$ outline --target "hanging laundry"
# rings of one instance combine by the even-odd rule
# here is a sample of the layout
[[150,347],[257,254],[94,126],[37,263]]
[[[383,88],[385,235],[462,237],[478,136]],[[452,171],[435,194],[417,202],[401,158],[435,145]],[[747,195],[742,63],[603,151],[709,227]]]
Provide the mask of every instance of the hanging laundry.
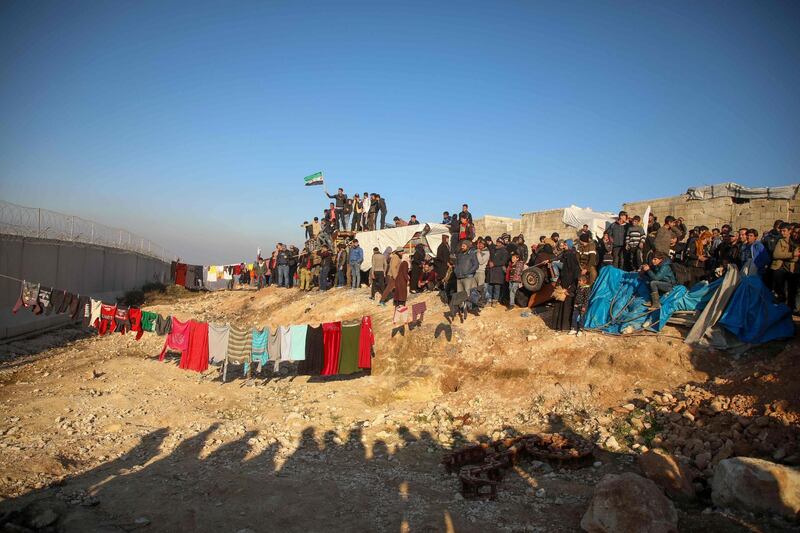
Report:
[[252,345],[251,358],[252,362],[259,363],[258,370],[260,372],[266,364],[269,357],[268,352],[268,340],[270,335],[269,328],[265,327],[261,330],[253,328],[252,333]]
[[189,321],[188,342],[187,349],[182,352],[180,361],[179,368],[200,372],[204,372],[208,368],[209,352],[209,328],[206,322]]
[[172,317],[171,324],[171,330],[166,339],[159,358],[162,362],[168,349],[182,353],[189,348],[188,347],[190,328],[190,321],[182,322]]
[[424,316],[425,310],[426,312],[427,307],[425,302],[420,302],[412,305],[411,320],[413,322],[417,322],[421,323]]
[[337,374],[338,370],[341,342],[341,332],[342,326],[341,322],[323,323],[324,351],[324,365],[322,375],[333,375]]
[[44,311],[48,316],[54,312],[58,314],[66,296],[66,291],[59,289],[53,289],[50,299],[50,306]]
[[155,322],[155,331],[157,335],[161,336],[169,334],[172,330],[172,322],[173,320],[171,316],[164,317],[159,314]]
[[20,308],[24,307],[28,309],[32,309],[37,305],[40,287],[40,283],[29,282],[22,280],[20,295],[12,311],[15,315]]
[[324,367],[324,338],[322,325],[316,327],[308,325],[306,335],[306,348],[305,359],[301,362],[299,372],[304,375],[320,375]]
[[175,284],[181,286],[185,286],[186,284],[187,265],[182,263],[177,263],[174,276]]
[[290,332],[290,328],[287,326],[279,326],[281,343],[280,356],[280,361],[290,361],[291,344],[292,340]]
[[129,307],[122,305],[117,305],[114,322],[114,329],[111,331],[118,331],[124,335],[129,331],[131,327],[131,323],[129,317]]
[[268,343],[268,351],[270,360],[278,362],[281,358],[281,344],[282,336],[280,327],[276,327],[273,332],[269,334]]
[[209,324],[209,356],[211,364],[220,364],[224,362],[228,350],[229,334],[229,326],[227,325]]
[[230,326],[229,333],[228,349],[225,361],[225,367],[223,373],[223,382],[226,378],[227,372],[227,366],[230,364],[238,364],[243,366],[251,361],[252,335],[252,330],[249,328],[245,329],[234,326]]
[[367,316],[363,317],[362,316],[359,343],[359,350],[358,367],[362,369],[370,369],[373,352],[374,339],[374,335],[371,322],[371,317]]
[[[79,300],[75,315],[73,315],[73,318],[80,319],[83,327],[93,326],[94,322],[91,320],[95,311],[92,299],[83,295]],[[100,307],[97,307],[97,319],[99,320]]]
[[53,289],[49,287],[45,287],[41,286],[39,290],[39,294],[38,301],[33,310],[34,314],[38,315],[42,314],[50,308],[50,300]]
[[353,323],[343,324],[341,331],[340,351],[338,369],[338,374],[351,374],[359,371],[358,365],[359,355],[359,342],[361,325],[360,321]]
[[305,361],[305,356],[307,325],[295,325],[290,327],[291,345],[289,358],[293,361]]
[[67,314],[72,315],[73,313],[72,309],[73,302],[78,299],[78,295],[71,292],[66,292],[62,304],[57,312],[60,314]]
[[393,318],[393,326],[400,326],[404,325],[409,322],[410,316],[410,312],[408,307],[404,305],[395,307]]
[[141,320],[141,326],[143,331],[151,332],[155,332],[156,321],[159,315],[156,313],[148,311],[142,311]]
[[113,332],[115,328],[116,305],[109,305],[101,303],[99,325],[98,329],[100,335]]
[[142,317],[143,311],[139,308],[130,307],[129,311],[130,331],[137,333],[135,337],[136,341],[140,340],[143,335],[144,331],[142,327]]
[[217,275],[216,266],[210,266],[207,271],[206,280],[207,282],[212,283],[216,282],[217,280]]

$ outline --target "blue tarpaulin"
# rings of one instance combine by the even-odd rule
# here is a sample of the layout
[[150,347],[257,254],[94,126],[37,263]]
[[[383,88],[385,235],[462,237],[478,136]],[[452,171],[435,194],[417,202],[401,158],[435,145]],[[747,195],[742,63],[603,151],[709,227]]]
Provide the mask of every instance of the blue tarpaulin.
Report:
[[758,276],[744,276],[740,282],[732,298],[719,321],[722,326],[735,335],[741,341],[756,344],[782,338],[791,338],[794,334],[794,327],[790,308],[783,304],[775,303],[773,295]]
[[[583,327],[618,334],[641,330],[660,331],[675,311],[702,311],[722,283],[722,277],[710,283],[701,281],[689,289],[679,284],[661,298],[661,309],[651,310],[644,306],[649,299],[649,287],[646,279],[636,272],[626,272],[607,265],[601,269],[592,289]],[[758,276],[745,276],[737,287],[719,322],[741,341],[754,344],[795,335],[789,307],[775,303],[772,295]]]

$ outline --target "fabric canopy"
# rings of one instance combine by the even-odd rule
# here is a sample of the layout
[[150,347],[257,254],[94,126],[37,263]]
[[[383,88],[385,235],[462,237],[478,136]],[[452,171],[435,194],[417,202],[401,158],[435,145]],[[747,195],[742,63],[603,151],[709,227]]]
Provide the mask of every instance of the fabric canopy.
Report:
[[714,185],[689,188],[686,194],[693,200],[702,200],[720,197],[730,197],[744,199],[785,199],[789,200],[795,198],[800,185],[796,184],[792,185],[778,187],[756,188],[748,188],[735,183],[730,182]]
[[611,213],[594,211],[590,208],[583,208],[573,205],[563,210],[562,220],[564,224],[579,229],[585,224],[588,225],[593,236],[598,237],[603,234],[607,226],[613,222],[616,217]]
[[420,232],[425,234],[422,238],[426,241],[429,249],[435,251],[441,242],[441,235],[449,234],[448,226],[441,224],[419,224],[379,230],[362,232],[356,234],[359,244],[364,251],[364,260],[361,266],[361,271],[369,271],[372,267],[373,248],[377,247],[382,253],[388,248],[395,250],[403,247],[414,238],[415,234]]
[[763,343],[776,339],[789,338],[794,335],[794,326],[792,321],[790,308],[783,304],[775,303],[773,295],[758,276],[754,275],[742,278],[725,311],[720,319],[719,323],[736,336],[741,341],[754,344]]

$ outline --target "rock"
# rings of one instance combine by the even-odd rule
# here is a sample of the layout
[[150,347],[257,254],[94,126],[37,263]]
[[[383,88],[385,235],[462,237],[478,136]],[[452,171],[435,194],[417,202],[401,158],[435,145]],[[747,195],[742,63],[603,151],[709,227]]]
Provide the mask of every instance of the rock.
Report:
[[673,505],[654,482],[632,473],[625,473],[620,475],[611,474],[604,476],[595,488],[593,499],[581,521],[581,528],[589,533],[677,533],[678,515]]
[[628,403],[622,406],[626,411],[631,412],[635,410],[636,408],[636,406],[632,403]]
[[58,520],[58,514],[53,510],[48,508],[40,512],[30,520],[29,525],[35,529],[39,529],[44,528],[51,525]]
[[695,493],[690,473],[674,456],[659,450],[652,450],[638,456],[638,465],[644,475],[663,489],[669,497],[677,500],[686,501],[694,499]]
[[544,488],[540,488],[535,491],[535,496],[538,498],[544,498],[546,494],[546,492]]
[[605,446],[610,450],[615,451],[620,449],[620,446],[614,436],[610,436],[605,442]]
[[711,452],[702,452],[697,455],[694,460],[694,463],[697,468],[702,471],[706,469],[710,462],[712,458]]
[[713,502],[719,507],[741,507],[753,512],[775,513],[794,520],[800,513],[800,473],[798,469],[781,465],[764,460],[748,457],[735,457],[720,461],[715,469],[711,485]]

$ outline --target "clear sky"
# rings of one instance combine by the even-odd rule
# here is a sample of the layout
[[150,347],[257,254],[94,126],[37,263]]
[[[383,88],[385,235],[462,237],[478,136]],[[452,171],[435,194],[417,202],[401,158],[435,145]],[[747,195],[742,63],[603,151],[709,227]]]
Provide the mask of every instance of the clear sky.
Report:
[[0,12],[0,199],[77,214],[147,236],[196,263],[230,262],[254,256],[257,247],[272,248],[276,240],[302,243],[300,224],[326,206],[321,187],[302,187],[304,175],[323,169],[330,190],[342,185],[349,192],[381,192],[388,200],[390,214],[439,221],[441,211],[468,202],[474,214],[515,216],[524,211],[576,205],[616,211],[622,202],[678,194],[689,186],[734,181],[752,187],[800,182],[800,2],[679,1],[577,2],[286,1],[190,2],[166,1],[4,1]]

